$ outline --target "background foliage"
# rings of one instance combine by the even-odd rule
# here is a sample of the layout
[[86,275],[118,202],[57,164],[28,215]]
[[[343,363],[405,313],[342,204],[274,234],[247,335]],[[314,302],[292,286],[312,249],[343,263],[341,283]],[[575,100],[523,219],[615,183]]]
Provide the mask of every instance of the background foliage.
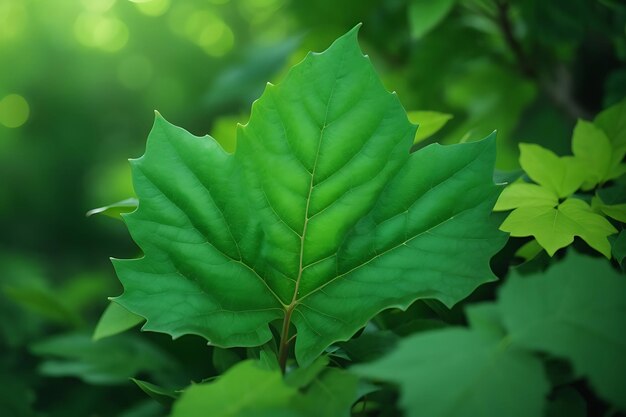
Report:
[[[109,296],[122,292],[107,257],[133,258],[137,253],[122,224],[104,217],[85,218],[87,210],[132,196],[127,157],[140,155],[156,108],[170,121],[199,135],[210,132],[226,141],[234,135],[235,122],[246,122],[251,102],[259,96],[267,80],[276,81],[309,50],[319,51],[358,22],[364,22],[360,40],[389,90],[396,90],[405,109],[436,111],[453,116],[440,131],[416,147],[434,141],[447,143],[479,139],[498,129],[498,168],[512,170],[518,169],[518,142],[536,143],[561,155],[571,154],[571,137],[578,118],[592,120],[598,112],[626,96],[626,6],[618,0],[547,2],[537,0],[379,1],[212,0],[176,2],[169,0],[89,0],[58,2],[35,0],[0,0],[0,309],[0,380],[5,388],[0,395],[0,414],[20,416],[43,415],[152,416],[165,415],[164,409],[150,398],[126,379],[130,376],[180,385],[223,371],[224,358],[212,361],[202,340],[188,336],[174,342],[162,335],[130,333],[102,340],[106,345],[91,343],[91,335]],[[455,324],[462,320],[461,311],[418,305],[411,312]],[[495,273],[503,277],[518,243],[512,241],[494,262]],[[590,411],[605,411],[603,402],[588,404]],[[213,359],[238,353],[213,351]],[[577,240],[574,244],[586,252],[586,246]],[[485,297],[494,298],[487,288]]]

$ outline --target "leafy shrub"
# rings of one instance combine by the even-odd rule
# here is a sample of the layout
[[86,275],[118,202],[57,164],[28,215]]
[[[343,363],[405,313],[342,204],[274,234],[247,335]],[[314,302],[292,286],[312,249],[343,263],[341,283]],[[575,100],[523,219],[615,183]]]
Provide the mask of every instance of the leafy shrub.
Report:
[[[156,116],[144,156],[131,162],[138,207],[122,217],[143,253],[142,258],[112,261],[125,290],[105,314],[98,328],[99,337],[114,334],[145,320],[143,330],[166,333],[175,338],[190,334],[204,337],[213,348],[215,376],[177,391],[137,379],[139,387],[158,401],[172,406],[172,416],[301,416],[396,415],[398,406],[407,416],[528,416],[559,415],[584,407],[588,399],[626,411],[626,332],[626,281],[607,261],[579,254],[574,249],[545,272],[514,272],[498,290],[497,300],[467,306],[468,327],[429,318],[425,311],[447,314],[478,287],[496,279],[488,263],[507,242],[492,211],[514,209],[500,227],[514,236],[534,236],[551,256],[580,236],[594,249],[611,259],[610,237],[624,221],[622,202],[605,198],[617,185],[605,186],[623,175],[622,104],[603,113],[592,123],[580,121],[573,134],[573,157],[559,157],[536,145],[521,145],[521,164],[528,177],[505,187],[494,184],[495,135],[480,141],[444,146],[433,144],[410,153],[411,146],[420,140],[395,94],[387,93],[356,41],[358,27],[338,39],[326,52],[309,54],[279,85],[270,84],[253,106],[249,123],[239,127],[234,152],[213,137],[196,137]],[[135,205],[132,201],[101,210],[115,214]],[[613,241],[615,257],[623,260],[622,235]]]

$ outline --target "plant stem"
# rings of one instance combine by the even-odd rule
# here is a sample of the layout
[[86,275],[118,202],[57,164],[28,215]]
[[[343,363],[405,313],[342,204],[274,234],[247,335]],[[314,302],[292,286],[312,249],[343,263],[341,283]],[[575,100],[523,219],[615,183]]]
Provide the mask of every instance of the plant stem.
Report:
[[286,310],[281,333],[280,340],[278,358],[280,368],[282,373],[285,374],[286,368],[289,352],[289,347],[290,343],[293,338],[289,338],[289,332],[291,315],[295,306],[289,305]]
[[590,118],[585,109],[575,100],[571,86],[571,77],[566,67],[562,66],[555,68],[556,73],[551,77],[547,77],[539,72],[533,62],[525,52],[519,40],[515,37],[512,24],[509,13],[510,5],[508,1],[504,0],[495,0],[496,10],[496,16],[492,17],[500,29],[506,43],[512,52],[520,72],[528,79],[533,80],[549,99],[569,117],[574,119],[583,118]]

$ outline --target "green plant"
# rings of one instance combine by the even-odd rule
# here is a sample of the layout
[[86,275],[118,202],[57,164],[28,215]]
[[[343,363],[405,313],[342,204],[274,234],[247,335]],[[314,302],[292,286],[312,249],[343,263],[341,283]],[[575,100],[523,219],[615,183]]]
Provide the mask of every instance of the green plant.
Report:
[[[508,186],[501,195],[495,207],[497,211],[513,209],[500,228],[516,237],[533,236],[538,244],[552,256],[558,250],[572,243],[575,236],[579,236],[593,248],[611,259],[611,245],[607,237],[619,231],[604,217],[609,217],[619,222],[626,222],[626,189],[619,183],[605,187],[607,183],[623,176],[626,171],[626,163],[621,162],[626,154],[626,140],[624,124],[626,117],[626,99],[598,115],[593,123],[579,120],[573,132],[572,141],[573,156],[558,157],[550,151],[536,144],[520,144],[520,165],[534,184],[520,180]],[[535,245],[535,253],[542,249]],[[591,197],[590,192],[596,193]]]
[[[172,407],[172,416],[300,416],[397,415],[399,406],[407,416],[518,416],[562,415],[562,407],[585,407],[585,400],[608,412],[626,411],[625,351],[626,281],[605,261],[571,253],[547,272],[524,278],[517,272],[500,288],[498,302],[477,304],[466,310],[470,328],[460,328],[464,318],[454,306],[483,284],[497,280],[488,263],[506,243],[506,235],[498,230],[499,218],[491,213],[503,187],[494,184],[495,136],[479,141],[446,146],[434,144],[409,153],[411,146],[421,140],[395,94],[387,93],[356,41],[358,27],[337,40],[325,53],[310,54],[277,85],[270,84],[253,106],[249,122],[238,130],[234,153],[211,137],[196,137],[156,116],[144,156],[131,162],[138,207],[134,212],[122,216],[144,257],[113,261],[124,290],[100,321],[98,337],[116,334],[146,319],[143,329],[176,336],[202,335],[212,347],[214,374],[180,391],[139,379],[134,382],[150,396]],[[578,210],[601,219],[575,233],[609,258],[611,248],[606,236],[618,229],[571,194],[580,188],[587,190],[616,178],[623,155],[618,145],[599,155],[585,148],[588,134],[597,137],[597,129],[581,122],[574,148],[576,157],[612,165],[598,176],[595,170],[572,169],[578,159],[559,158],[533,146],[522,147],[522,166],[539,185],[517,183],[505,188],[498,209]],[[531,232],[551,253],[573,241],[547,243],[541,233]],[[135,205],[126,201],[101,211],[115,213]],[[592,390],[583,397],[578,388],[587,377]],[[624,134],[622,126],[610,124],[616,137]],[[441,115],[433,123],[441,127],[447,118]],[[548,169],[536,158],[550,160]],[[507,231],[511,216],[501,226]],[[398,386],[403,397],[395,401]]]

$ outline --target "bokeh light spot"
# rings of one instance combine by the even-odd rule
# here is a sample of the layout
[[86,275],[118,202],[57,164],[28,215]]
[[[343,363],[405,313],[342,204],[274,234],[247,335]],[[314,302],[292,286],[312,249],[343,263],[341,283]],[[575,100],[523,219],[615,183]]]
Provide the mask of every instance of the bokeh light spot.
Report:
[[74,29],[76,38],[84,45],[90,47],[99,48],[106,51],[113,52],[118,51],[126,45],[129,35],[127,26],[120,20],[114,17],[106,16],[98,14],[86,13],[82,13],[75,22]]
[[169,9],[170,5],[170,0],[131,0],[135,5],[138,10],[142,13],[146,15],[155,17],[163,15]]
[[234,45],[234,35],[230,27],[217,15],[207,10],[202,10],[191,13],[187,18],[184,25],[184,32],[186,36],[204,50],[207,54],[215,57],[219,57],[224,55],[232,49]]
[[107,11],[112,8],[116,1],[117,0],[82,0],[82,3],[85,9],[94,12],[102,13]]
[[151,79],[153,72],[153,66],[150,60],[144,56],[140,55],[135,55],[125,59],[119,64],[117,73],[120,83],[128,89],[136,90],[147,86]]
[[25,28],[27,19],[27,13],[24,4],[19,1],[13,0],[2,0],[0,3],[0,41],[8,40],[16,38],[22,34]]
[[30,113],[30,109],[27,101],[21,95],[15,94],[9,94],[0,101],[0,123],[6,127],[11,128],[16,128],[22,126],[28,119]]
[[237,3],[239,10],[242,16],[248,20],[249,22],[256,23],[269,19],[280,9],[285,5],[286,1],[284,0],[242,0]]

